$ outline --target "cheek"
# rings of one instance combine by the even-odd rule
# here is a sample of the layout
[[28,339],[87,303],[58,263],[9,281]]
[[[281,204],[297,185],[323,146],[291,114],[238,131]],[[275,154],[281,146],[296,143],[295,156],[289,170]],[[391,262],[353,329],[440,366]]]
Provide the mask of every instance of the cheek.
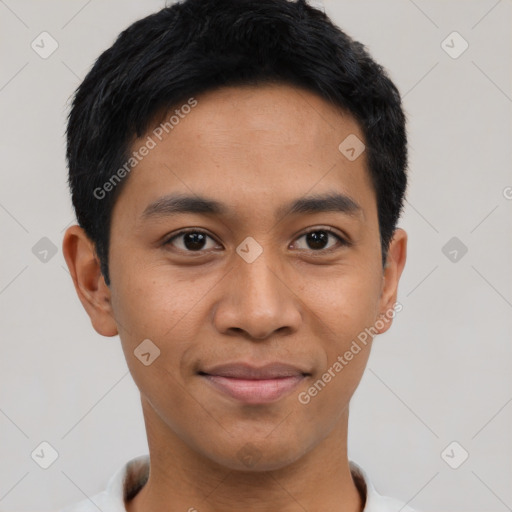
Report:
[[201,301],[210,289],[214,287],[216,280],[215,276],[194,272],[193,267],[183,270],[172,269],[168,262],[162,261],[152,265],[131,265],[130,261],[126,261],[118,267],[118,273],[113,290],[113,305],[116,318],[128,331],[128,335],[159,340],[179,338],[178,334],[190,323],[190,319],[201,306]]
[[343,350],[347,341],[355,337],[368,326],[373,325],[378,313],[380,284],[379,272],[347,265],[339,268],[334,267],[327,272],[323,269],[314,269],[310,271],[301,273],[298,288],[301,300],[308,310],[312,313],[311,318],[323,332],[319,339],[329,338],[325,348],[331,353],[333,349],[339,351]]
[[[199,333],[204,323],[204,297],[214,285],[211,279],[195,280],[171,272],[168,266],[161,265],[129,272],[125,264],[125,271],[121,268],[113,282],[112,304],[126,360],[135,382],[142,391],[155,395],[155,405],[158,401],[159,388],[170,390],[168,395],[173,396],[172,389],[182,389],[184,384],[181,369],[184,355],[201,337]],[[180,395],[173,397],[176,406],[180,405]],[[153,359],[153,354],[157,355],[148,367],[143,364]],[[139,348],[147,346],[149,350],[150,356],[143,356],[148,350]]]
[[374,325],[377,315],[379,300],[379,276],[377,272],[372,273],[354,268],[345,268],[332,273],[328,280],[312,279],[310,275],[304,278],[302,296],[312,313],[310,317],[318,344],[317,349],[322,352],[322,364],[314,378],[304,397],[304,401],[309,401],[307,407],[311,407],[312,416],[330,416],[332,421],[336,420],[346,407],[362,376],[369,356],[372,337],[366,331]]

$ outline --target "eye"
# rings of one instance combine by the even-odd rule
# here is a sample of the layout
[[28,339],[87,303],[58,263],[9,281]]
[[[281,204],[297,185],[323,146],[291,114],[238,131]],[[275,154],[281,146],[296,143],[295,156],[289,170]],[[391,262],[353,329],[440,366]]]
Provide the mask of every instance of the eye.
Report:
[[[348,246],[350,243],[330,228],[315,228],[305,233],[296,239],[294,246],[300,250],[305,250],[317,252],[323,251],[328,252],[335,250],[337,246]],[[198,253],[204,251],[212,250],[218,247],[217,242],[206,232],[196,229],[183,230],[171,236],[168,240],[163,243],[164,246],[171,246],[183,252],[194,252]],[[300,240],[304,240],[302,248]]]
[[[305,239],[304,240],[307,247],[299,247],[300,250],[311,250],[316,252],[321,251],[330,251],[336,248],[336,245],[341,246],[346,246],[351,245],[346,240],[329,228],[317,228],[307,232],[300,236],[297,240]],[[330,239],[333,243],[329,244]]]
[[[174,235],[162,244],[165,246],[170,245],[184,252],[198,252],[211,249],[217,246],[217,244],[213,238],[205,232],[197,230],[189,230],[185,231],[182,231]],[[210,240],[210,245],[207,244]]]

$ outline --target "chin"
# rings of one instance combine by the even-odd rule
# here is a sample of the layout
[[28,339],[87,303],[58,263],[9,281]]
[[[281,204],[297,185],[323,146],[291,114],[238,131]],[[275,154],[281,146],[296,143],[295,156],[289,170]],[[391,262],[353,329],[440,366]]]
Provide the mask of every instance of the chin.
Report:
[[264,437],[257,439],[254,437],[246,436],[246,438],[237,442],[231,442],[224,453],[211,454],[211,458],[219,464],[231,470],[249,472],[256,472],[275,471],[286,467],[302,457],[305,452],[303,448],[304,444],[298,441],[292,445],[283,439],[274,439],[270,441]]

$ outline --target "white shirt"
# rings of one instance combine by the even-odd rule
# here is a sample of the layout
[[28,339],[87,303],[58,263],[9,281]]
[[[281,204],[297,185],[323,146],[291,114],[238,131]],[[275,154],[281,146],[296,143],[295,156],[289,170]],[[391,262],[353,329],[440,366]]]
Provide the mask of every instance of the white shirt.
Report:
[[[98,512],[98,508],[103,512],[127,512],[124,504],[126,498],[132,498],[143,486],[146,482],[149,474],[149,455],[145,454],[132,459],[122,466],[110,479],[107,484],[106,490],[92,497],[60,510],[59,512]],[[377,493],[366,474],[357,464],[350,462],[350,467],[355,483],[366,497],[364,512],[416,512],[401,501],[382,496]]]

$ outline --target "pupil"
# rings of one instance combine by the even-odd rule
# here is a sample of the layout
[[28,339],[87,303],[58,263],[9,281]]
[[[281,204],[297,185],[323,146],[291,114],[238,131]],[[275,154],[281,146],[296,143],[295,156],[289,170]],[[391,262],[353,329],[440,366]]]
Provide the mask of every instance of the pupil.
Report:
[[205,235],[198,233],[187,233],[184,237],[184,243],[188,250],[201,250],[204,244],[205,239]]
[[328,240],[328,234],[324,231],[318,231],[316,232],[312,232],[307,234],[307,242],[309,246],[313,249],[322,249],[326,244]]

